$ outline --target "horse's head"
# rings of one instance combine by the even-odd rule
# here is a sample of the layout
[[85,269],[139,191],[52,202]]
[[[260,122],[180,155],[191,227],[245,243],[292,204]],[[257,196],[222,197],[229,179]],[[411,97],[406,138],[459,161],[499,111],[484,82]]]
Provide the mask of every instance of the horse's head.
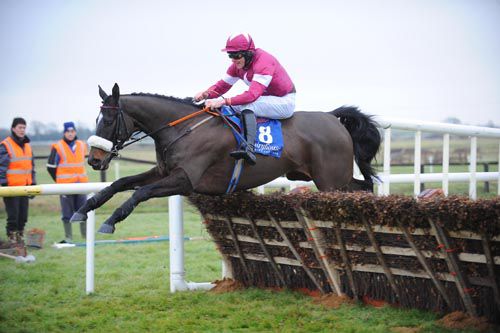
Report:
[[91,147],[88,159],[88,163],[92,166],[94,170],[106,170],[112,158],[118,155],[118,151],[123,147],[123,145],[132,134],[133,121],[124,113],[120,105],[120,97],[119,86],[115,83],[112,90],[112,95],[109,97],[99,85],[99,93],[103,101],[100,112],[96,121],[96,135],[91,136],[87,141]]

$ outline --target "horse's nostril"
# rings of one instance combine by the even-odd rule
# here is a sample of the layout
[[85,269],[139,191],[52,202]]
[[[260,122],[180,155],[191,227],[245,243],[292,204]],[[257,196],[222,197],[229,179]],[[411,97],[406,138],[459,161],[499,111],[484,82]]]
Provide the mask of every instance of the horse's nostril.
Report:
[[95,166],[99,164],[100,162],[100,160],[98,159],[92,158],[94,157],[89,157],[88,160],[88,164],[92,166]]

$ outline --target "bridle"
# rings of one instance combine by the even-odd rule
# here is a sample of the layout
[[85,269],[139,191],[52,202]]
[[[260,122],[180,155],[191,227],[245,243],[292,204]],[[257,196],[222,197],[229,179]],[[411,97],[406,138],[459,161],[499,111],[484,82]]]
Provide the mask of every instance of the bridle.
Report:
[[114,139],[113,146],[110,152],[110,159],[120,154],[117,152],[127,146],[133,142],[125,144],[126,142],[131,135],[130,131],[128,129],[126,122],[124,118],[124,112],[120,106],[112,106],[104,105],[100,107],[101,111],[96,119],[96,125],[98,121],[103,109],[114,109],[118,112],[117,116],[115,120],[117,123],[113,135]]

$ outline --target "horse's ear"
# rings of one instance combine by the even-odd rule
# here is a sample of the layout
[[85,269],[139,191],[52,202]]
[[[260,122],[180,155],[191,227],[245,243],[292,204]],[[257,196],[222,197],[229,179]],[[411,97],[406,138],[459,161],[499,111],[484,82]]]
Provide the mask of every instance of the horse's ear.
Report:
[[115,102],[118,103],[118,102],[120,95],[119,87],[117,83],[115,83],[112,90],[112,95]]
[[98,85],[99,89],[99,94],[103,101],[104,102],[108,96],[106,92],[102,89],[100,85]]

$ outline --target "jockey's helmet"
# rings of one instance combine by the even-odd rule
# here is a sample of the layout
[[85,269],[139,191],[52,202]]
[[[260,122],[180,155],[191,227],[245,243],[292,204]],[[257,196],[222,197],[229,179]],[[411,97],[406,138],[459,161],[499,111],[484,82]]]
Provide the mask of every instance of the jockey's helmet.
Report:
[[231,35],[227,40],[225,48],[220,51],[227,52],[251,51],[255,51],[255,45],[251,36],[247,33],[238,33],[240,34]]

